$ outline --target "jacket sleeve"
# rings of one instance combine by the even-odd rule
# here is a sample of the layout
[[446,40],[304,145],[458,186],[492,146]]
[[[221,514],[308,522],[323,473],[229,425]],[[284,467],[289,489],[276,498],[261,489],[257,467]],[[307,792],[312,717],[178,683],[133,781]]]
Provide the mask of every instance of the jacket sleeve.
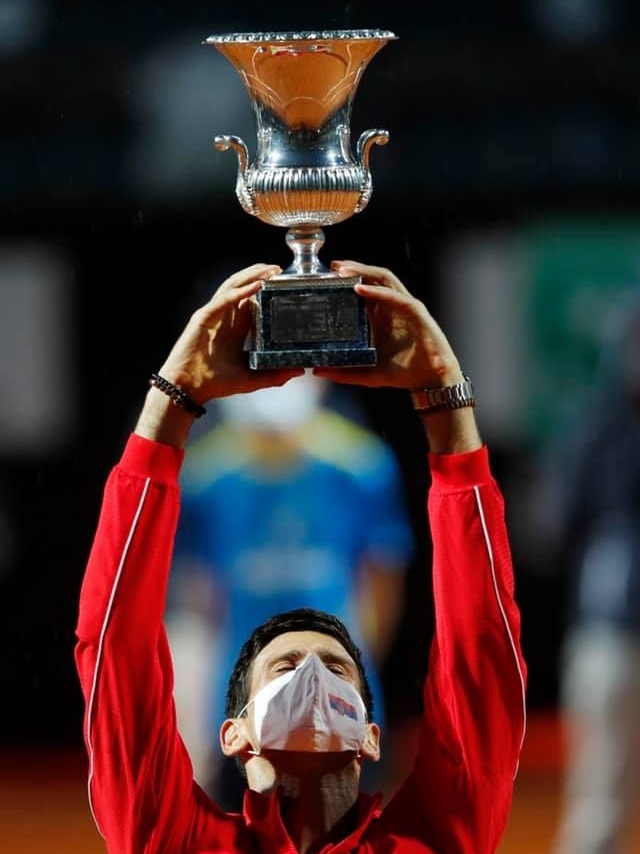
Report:
[[194,798],[191,762],[178,734],[172,692],[173,671],[163,620],[167,580],[179,508],[177,478],[183,455],[180,450],[131,435],[119,464],[112,470],[106,485],[98,525],[81,589],[75,659],[85,703],[84,736],[89,759],[89,799],[93,816],[110,852],[121,854],[181,849],[180,843]]
[[424,713],[417,759],[409,779],[387,807],[389,821],[404,824],[403,832],[422,838],[432,849],[450,854],[494,854],[507,823],[525,728],[526,666],[520,646],[520,614],[514,599],[514,579],[502,495],[490,472],[487,447],[466,454],[429,456],[432,480],[427,502],[433,545],[433,580],[435,627],[424,690]]

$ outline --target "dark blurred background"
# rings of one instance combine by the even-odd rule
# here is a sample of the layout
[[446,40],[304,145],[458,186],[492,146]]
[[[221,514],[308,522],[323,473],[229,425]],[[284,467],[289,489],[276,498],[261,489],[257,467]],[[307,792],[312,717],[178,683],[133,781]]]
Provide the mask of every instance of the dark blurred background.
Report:
[[[352,257],[393,268],[443,321],[473,378],[480,402],[478,416],[507,496],[530,676],[530,708],[555,707],[557,650],[563,627],[564,578],[537,539],[528,485],[544,447],[583,390],[593,368],[601,313],[620,293],[636,286],[640,265],[640,64],[640,6],[633,0],[536,0],[429,2],[264,3],[0,0],[0,444],[0,681],[3,699],[0,737],[7,745],[80,745],[82,708],[72,658],[78,591],[95,524],[104,479],[131,427],[148,381],[192,309],[230,271],[258,260],[289,264],[283,233],[244,214],[234,194],[236,157],[212,147],[215,133],[238,133],[254,151],[255,130],[248,97],[236,72],[204,39],[214,32],[383,27],[398,35],[373,59],[362,80],[353,106],[352,139],[371,126],[390,130],[390,144],[371,153],[374,193],[366,211],[328,230],[322,258]],[[425,482],[415,461],[423,440],[405,394],[359,392],[375,427],[392,443],[402,464],[421,547],[410,576],[407,614],[385,677],[398,711],[417,694],[430,618],[430,599],[422,565],[430,550],[421,528]]]

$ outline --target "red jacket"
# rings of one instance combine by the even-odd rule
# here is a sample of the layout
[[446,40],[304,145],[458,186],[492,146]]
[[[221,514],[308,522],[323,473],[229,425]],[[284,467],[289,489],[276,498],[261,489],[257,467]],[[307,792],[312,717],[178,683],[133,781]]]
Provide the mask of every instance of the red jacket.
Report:
[[[167,582],[179,509],[178,476],[184,452],[133,435],[106,483],[102,509],[81,592],[75,658],[86,705],[84,736],[89,759],[89,795],[92,812],[111,854],[255,854],[294,854],[295,850],[280,819],[278,797],[247,791],[242,814],[227,814],[218,809],[193,780],[190,759],[176,727],[171,658],[163,622]],[[429,456],[432,478],[428,507],[434,550],[433,578],[436,621],[425,688],[421,745],[410,777],[382,810],[379,797],[361,794],[357,806],[357,827],[346,839],[316,848],[324,854],[399,852],[406,854],[494,854],[507,822],[525,723],[525,666],[520,647],[520,617],[513,599],[514,580],[500,492],[490,473],[487,449],[464,454]]]

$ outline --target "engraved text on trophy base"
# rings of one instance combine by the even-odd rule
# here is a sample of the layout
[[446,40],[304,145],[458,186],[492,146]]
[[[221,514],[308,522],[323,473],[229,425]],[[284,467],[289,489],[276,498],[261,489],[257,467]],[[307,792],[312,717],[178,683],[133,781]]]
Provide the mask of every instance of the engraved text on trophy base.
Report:
[[314,282],[290,279],[288,284],[286,279],[275,283],[273,279],[258,293],[255,311],[255,340],[249,354],[250,368],[257,369],[285,367],[344,366],[371,365],[376,363],[376,352],[369,340],[370,334],[365,300],[355,293],[353,286],[360,279],[334,277],[329,281],[320,279]]

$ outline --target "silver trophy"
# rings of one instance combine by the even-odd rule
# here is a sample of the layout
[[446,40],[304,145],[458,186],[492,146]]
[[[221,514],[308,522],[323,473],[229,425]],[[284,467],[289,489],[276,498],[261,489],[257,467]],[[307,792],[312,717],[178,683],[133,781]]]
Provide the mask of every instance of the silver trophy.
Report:
[[216,135],[215,144],[220,151],[234,149],[238,159],[236,193],[243,210],[264,222],[286,228],[286,242],[293,253],[293,262],[282,274],[268,281],[256,297],[249,365],[254,368],[373,365],[377,354],[372,342],[366,306],[353,287],[361,279],[339,277],[323,264],[318,256],[325,239],[323,228],[342,221],[365,209],[373,192],[369,163],[371,145],[388,143],[388,130],[368,129],[359,136],[354,159],[350,141],[350,117],[357,86],[370,60],[395,34],[381,30],[339,30],[312,32],[236,33],[210,36],[205,43],[215,46],[239,72],[250,96],[257,125],[257,152],[252,164],[247,144],[237,135]]

